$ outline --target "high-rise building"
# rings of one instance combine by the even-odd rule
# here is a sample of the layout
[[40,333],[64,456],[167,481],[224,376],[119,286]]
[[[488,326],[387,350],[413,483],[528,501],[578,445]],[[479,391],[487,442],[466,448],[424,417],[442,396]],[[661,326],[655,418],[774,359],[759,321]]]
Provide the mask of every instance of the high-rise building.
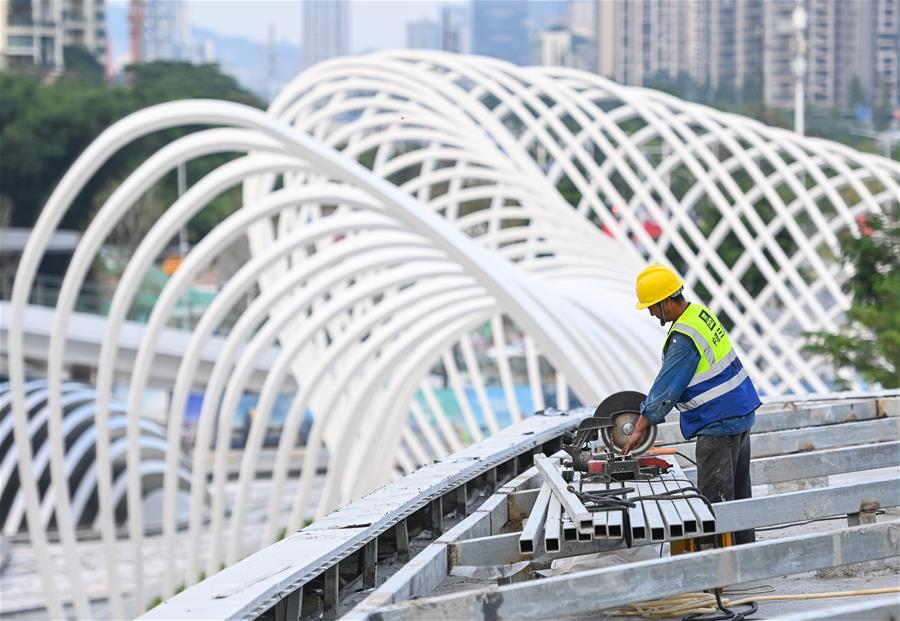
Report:
[[[900,101],[900,75],[897,68],[900,57],[900,37],[898,31],[900,0],[869,0],[862,2],[835,2],[831,0],[805,0],[799,5],[806,11],[805,46],[805,101],[816,106],[847,108],[863,99],[865,103],[896,106]],[[794,28],[791,16],[797,4],[794,0],[775,0],[764,4],[764,29],[765,47],[763,72],[764,80],[763,89],[767,105],[787,107],[793,105],[794,79],[790,64],[797,55]]]
[[[793,16],[798,0],[572,0],[570,29],[593,40],[597,51],[596,72],[625,84],[646,85],[661,77],[672,79],[685,75],[702,88],[727,94],[731,90],[735,99],[762,94],[767,105],[789,107],[794,106],[794,62],[797,56]],[[860,92],[866,93],[866,102],[897,106],[900,95],[900,0],[865,0],[849,2],[830,0],[799,0],[809,18],[804,32],[806,69],[804,81],[806,101],[822,107],[847,107]]]
[[746,95],[758,96],[762,89],[763,77],[764,41],[763,2],[748,2],[739,0],[735,5],[734,72],[734,85],[737,97],[741,99]]
[[471,52],[471,32],[469,12],[467,5],[452,5],[443,7],[441,17],[441,50],[465,54]]
[[872,91],[874,102],[879,105],[888,105],[895,108],[900,107],[900,0],[876,0],[874,27],[875,36],[870,39],[874,44],[874,74]]
[[476,54],[500,58],[519,65],[528,65],[531,61],[531,45],[526,24],[527,14],[527,0],[474,0],[472,7],[472,50]]
[[442,49],[442,32],[441,25],[434,21],[424,18],[407,24],[406,35],[406,47],[410,49]]
[[539,63],[543,66],[573,66],[574,62],[573,45],[573,32],[562,28],[555,28],[538,33],[539,43]]
[[304,0],[303,5],[303,66],[307,67],[331,58],[349,54],[349,2],[345,0]]
[[794,77],[792,65],[795,54],[795,35],[792,16],[795,8],[794,2],[787,0],[774,0],[764,4],[763,26],[764,30],[763,91],[766,105],[778,107],[790,107],[794,100]]
[[194,55],[192,47],[186,4],[183,0],[131,0],[129,7],[129,17],[131,37],[131,53],[133,62],[149,62],[161,60],[178,61],[191,61]]
[[64,70],[64,48],[69,46],[85,48],[100,64],[105,64],[107,43],[106,37],[104,0],[57,0],[52,2],[27,0],[0,0],[0,68],[13,67],[33,67],[49,70]]

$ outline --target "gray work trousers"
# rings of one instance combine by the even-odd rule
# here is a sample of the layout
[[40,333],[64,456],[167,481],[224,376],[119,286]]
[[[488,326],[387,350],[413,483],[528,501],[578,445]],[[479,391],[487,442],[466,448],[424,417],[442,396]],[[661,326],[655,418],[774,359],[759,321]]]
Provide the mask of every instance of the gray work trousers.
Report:
[[[750,430],[738,434],[726,436],[698,435],[696,442],[696,455],[698,479],[698,487],[703,495],[713,503],[742,499],[752,497],[750,474]],[[735,543],[739,544],[755,542],[755,531],[751,529],[735,532]]]

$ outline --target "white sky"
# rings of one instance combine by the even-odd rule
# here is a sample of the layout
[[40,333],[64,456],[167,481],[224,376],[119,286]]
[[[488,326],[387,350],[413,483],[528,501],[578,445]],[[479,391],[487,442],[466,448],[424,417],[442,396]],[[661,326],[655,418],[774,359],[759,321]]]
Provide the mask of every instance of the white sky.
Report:
[[[261,42],[266,41],[269,25],[275,25],[276,39],[297,44],[301,43],[302,21],[302,0],[186,0],[191,24],[223,35],[241,37]],[[394,48],[405,46],[406,24],[423,18],[438,20],[441,6],[462,0],[351,0],[351,30],[350,35],[351,53]],[[126,0],[107,0],[124,4]]]

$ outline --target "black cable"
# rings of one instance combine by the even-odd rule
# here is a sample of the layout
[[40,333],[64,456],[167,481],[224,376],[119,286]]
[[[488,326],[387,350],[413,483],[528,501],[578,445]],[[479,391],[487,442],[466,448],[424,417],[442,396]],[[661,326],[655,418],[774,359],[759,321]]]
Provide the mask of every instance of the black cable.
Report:
[[713,505],[696,487],[686,487],[667,491],[662,493],[650,495],[633,497],[629,499],[634,501],[653,500],[666,500],[681,499],[686,500],[695,499],[699,499],[703,501],[713,514],[715,514]]
[[676,454],[687,460],[691,463],[697,466],[697,462],[693,459],[684,454],[679,451],[676,451]]
[[743,621],[758,611],[758,606],[756,602],[750,602],[744,605],[749,610],[740,611],[732,610],[724,606],[721,599],[720,589],[714,590],[717,606],[721,613],[713,613],[709,614],[701,613],[692,613],[682,617],[682,621]]

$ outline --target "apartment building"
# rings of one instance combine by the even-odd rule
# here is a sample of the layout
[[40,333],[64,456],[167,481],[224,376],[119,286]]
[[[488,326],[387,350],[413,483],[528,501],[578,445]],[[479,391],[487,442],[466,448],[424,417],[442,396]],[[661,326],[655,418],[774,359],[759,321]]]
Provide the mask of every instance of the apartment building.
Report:
[[68,46],[84,47],[100,64],[105,64],[106,48],[105,9],[104,0],[6,0],[0,3],[0,68],[14,67],[23,68],[31,67],[43,70],[60,71],[64,69],[64,48]]

